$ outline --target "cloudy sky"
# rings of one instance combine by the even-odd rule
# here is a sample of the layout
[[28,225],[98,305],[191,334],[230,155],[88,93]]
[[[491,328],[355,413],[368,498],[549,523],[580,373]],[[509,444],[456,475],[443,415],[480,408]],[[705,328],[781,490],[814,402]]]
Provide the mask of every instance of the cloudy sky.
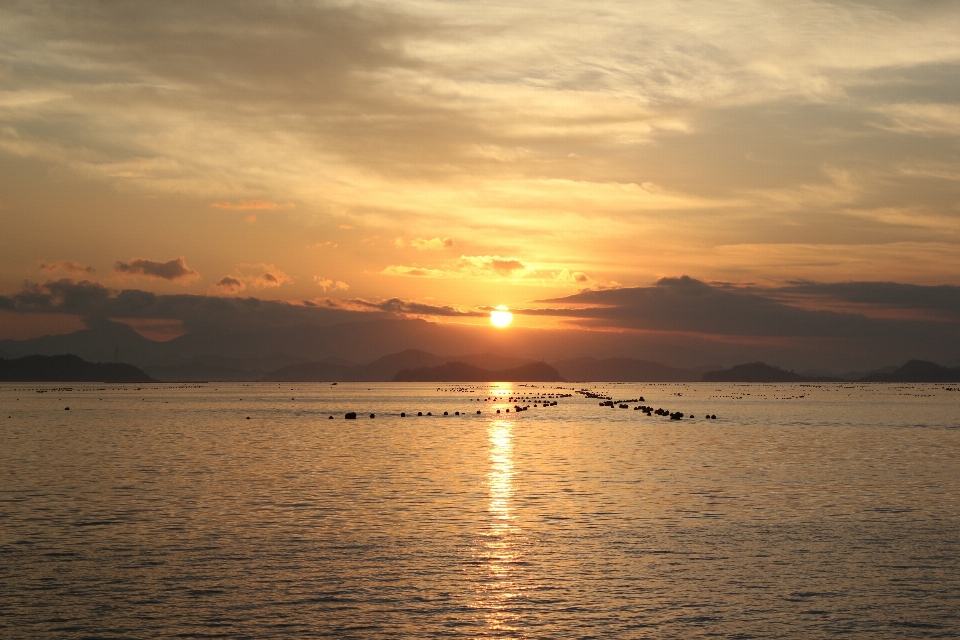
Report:
[[[902,287],[865,302],[843,289],[877,281],[932,288],[960,284],[960,5],[950,2],[676,2],[414,2],[5,2],[0,7],[0,293],[10,297],[62,279],[158,293],[381,305],[394,299],[396,311],[454,308],[471,314],[498,304],[531,310],[586,289],[647,288],[685,275],[723,291],[739,289],[796,308],[877,313],[906,307],[955,329],[957,311],[904,302]],[[560,316],[547,312],[520,315],[517,324],[555,323]],[[7,311],[3,325],[10,336],[25,329]],[[640,315],[612,326],[649,328]]]

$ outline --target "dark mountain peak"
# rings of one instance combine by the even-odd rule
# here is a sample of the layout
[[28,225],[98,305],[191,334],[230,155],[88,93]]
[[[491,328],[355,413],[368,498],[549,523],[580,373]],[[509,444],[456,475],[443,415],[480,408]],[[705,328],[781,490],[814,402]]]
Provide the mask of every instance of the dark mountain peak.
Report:
[[800,382],[814,380],[792,372],[761,362],[752,362],[734,366],[728,369],[705,372],[701,380],[709,382]]
[[114,363],[88,362],[75,355],[60,355],[48,356],[36,354],[10,360],[0,359],[0,381],[13,382],[154,382],[147,374],[133,365],[122,363]]
[[675,368],[655,362],[625,357],[597,359],[590,356],[551,363],[566,380],[595,381],[661,382],[672,381],[696,381],[701,379],[705,368],[687,369]]
[[960,367],[954,368],[945,367],[933,362],[913,359],[909,361],[894,371],[887,373],[880,372],[867,375],[861,380],[868,382],[960,382]]

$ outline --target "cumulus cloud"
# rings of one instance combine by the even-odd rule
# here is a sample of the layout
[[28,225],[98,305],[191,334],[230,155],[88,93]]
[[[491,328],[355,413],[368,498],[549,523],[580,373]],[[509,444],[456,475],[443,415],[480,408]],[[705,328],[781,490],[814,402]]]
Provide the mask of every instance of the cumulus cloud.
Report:
[[576,271],[571,272],[567,269],[562,270],[551,274],[552,279],[559,282],[581,284],[585,284],[591,281],[591,278],[582,272]]
[[49,272],[60,271],[70,273],[85,273],[90,274],[95,272],[94,268],[72,260],[61,260],[47,263],[42,262],[38,265],[41,271]]
[[234,295],[248,289],[258,289],[279,287],[285,284],[293,282],[293,278],[284,272],[278,269],[272,264],[242,264],[235,267],[233,273],[224,277],[210,288],[210,293],[221,295]]
[[213,285],[218,292],[228,295],[233,295],[246,289],[246,284],[238,279],[230,276],[226,276]]
[[421,251],[426,250],[439,250],[453,247],[454,243],[451,238],[442,238],[436,237],[432,239],[425,239],[419,237],[411,241],[410,245]]
[[329,290],[329,289],[345,291],[350,288],[348,284],[339,280],[335,281],[331,279],[320,276],[314,276],[314,281],[325,291]]
[[187,282],[199,278],[199,273],[186,265],[183,256],[167,262],[161,262],[144,259],[134,259],[128,262],[117,261],[114,268],[115,272],[123,275],[140,276],[171,281]]

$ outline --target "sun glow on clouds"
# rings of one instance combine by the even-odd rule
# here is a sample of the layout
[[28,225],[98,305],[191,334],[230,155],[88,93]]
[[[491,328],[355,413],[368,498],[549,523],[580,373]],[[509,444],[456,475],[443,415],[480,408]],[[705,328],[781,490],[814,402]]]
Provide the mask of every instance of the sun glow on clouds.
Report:
[[[479,305],[492,296],[517,308],[526,288],[597,288],[615,281],[645,285],[664,273],[745,282],[766,278],[840,281],[865,277],[935,283],[960,282],[955,141],[960,134],[960,108],[949,90],[960,76],[960,6],[943,3],[718,3],[654,0],[641,11],[634,4],[600,0],[592,12],[570,2],[525,6],[374,2],[365,3],[295,3],[276,6],[156,3],[144,7],[135,24],[110,2],[75,11],[40,2],[0,6],[0,23],[11,23],[6,91],[0,91],[0,175],[15,175],[24,158],[87,182],[73,193],[49,179],[8,185],[4,212],[22,202],[86,224],[39,224],[15,238],[23,250],[0,255],[1,290],[12,289],[47,246],[88,246],[106,218],[126,216],[131,207],[97,195],[116,191],[160,205],[141,214],[153,233],[131,232],[126,256],[83,256],[96,265],[118,262],[113,274],[156,288],[170,282],[213,289],[217,294],[269,289],[293,298],[345,287],[344,281],[312,281],[313,273],[338,274],[357,296],[435,296],[445,304]],[[94,273],[86,264],[62,260],[42,265],[43,272]],[[338,254],[302,256],[283,248],[320,241]],[[383,251],[359,243],[360,233],[398,239]],[[183,261],[155,262],[137,256],[170,257],[183,253],[202,268],[207,281]],[[238,262],[277,263],[284,271],[233,269]],[[208,215],[172,219],[184,203]],[[71,55],[51,57],[49,42],[61,42]],[[199,28],[186,28],[184,5]],[[234,214],[240,224],[215,226]],[[6,215],[25,220],[27,208]]]

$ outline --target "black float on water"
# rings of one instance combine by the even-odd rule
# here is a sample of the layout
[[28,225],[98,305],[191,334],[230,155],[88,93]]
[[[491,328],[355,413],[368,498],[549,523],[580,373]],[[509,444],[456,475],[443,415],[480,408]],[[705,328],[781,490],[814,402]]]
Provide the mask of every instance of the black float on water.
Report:
[[344,415],[345,419],[356,419],[358,415],[354,412],[349,412]]
[[375,414],[371,413],[370,416],[371,419],[375,418]]
[[406,416],[405,412],[401,412],[401,417],[406,417]]

